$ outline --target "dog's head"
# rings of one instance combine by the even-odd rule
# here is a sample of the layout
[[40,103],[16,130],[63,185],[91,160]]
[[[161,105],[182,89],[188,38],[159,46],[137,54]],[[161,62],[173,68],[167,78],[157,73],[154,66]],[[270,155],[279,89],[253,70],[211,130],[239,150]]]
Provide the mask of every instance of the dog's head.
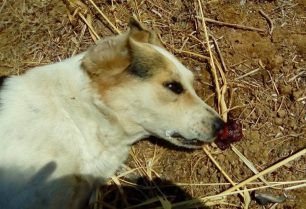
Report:
[[102,40],[89,50],[85,56],[82,63],[83,68],[87,71],[102,98],[103,102],[110,108],[122,119],[138,126],[146,133],[165,139],[179,146],[194,148],[205,142],[212,142],[216,134],[223,127],[223,122],[215,111],[205,103],[197,96],[193,87],[194,75],[170,53],[160,46],[157,39],[153,33],[145,28],[136,20],[132,19],[130,22],[130,30],[124,34]]

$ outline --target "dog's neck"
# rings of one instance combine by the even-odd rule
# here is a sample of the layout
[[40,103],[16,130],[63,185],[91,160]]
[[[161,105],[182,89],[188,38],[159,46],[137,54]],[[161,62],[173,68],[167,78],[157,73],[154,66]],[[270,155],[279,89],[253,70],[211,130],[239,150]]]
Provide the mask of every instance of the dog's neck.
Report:
[[[125,116],[122,112],[117,112],[110,107],[106,101],[106,96],[102,93],[105,91],[111,91],[112,86],[109,83],[111,79],[105,79],[98,77],[90,75],[83,64],[80,64],[79,67],[84,73],[89,81],[90,89],[91,87],[93,91],[94,104],[98,110],[102,115],[102,117],[110,123],[112,127],[116,127],[120,126],[120,129],[123,131],[122,143],[131,145],[137,141],[145,138],[151,135],[143,128],[143,127],[132,120],[129,116]],[[111,130],[108,129],[105,131],[110,132],[112,131],[117,132],[117,130]],[[82,63],[84,59],[83,57],[87,55],[85,52],[82,56]],[[104,76],[103,74],[99,76]]]
[[[122,137],[122,143],[130,145],[142,139],[149,137],[150,135],[142,126],[133,121],[128,117],[116,112],[106,105],[102,98],[101,97],[97,92],[94,100],[94,104],[103,117],[114,127],[118,127],[122,130],[124,137]],[[109,132],[113,131],[108,129],[107,131]],[[116,132],[118,130],[112,130]]]

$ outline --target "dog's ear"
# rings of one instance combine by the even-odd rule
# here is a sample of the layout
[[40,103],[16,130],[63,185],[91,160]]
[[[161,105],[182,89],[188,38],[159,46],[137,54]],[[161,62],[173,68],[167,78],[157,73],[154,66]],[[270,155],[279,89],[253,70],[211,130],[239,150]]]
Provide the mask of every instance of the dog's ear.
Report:
[[144,26],[137,20],[135,16],[133,16],[130,18],[129,25],[130,29],[129,33],[129,37],[132,38],[137,41],[140,42],[153,44],[161,46],[156,34],[152,31],[148,29]]
[[131,62],[127,68],[127,72],[133,75],[143,79],[150,78],[158,70],[163,68],[164,60],[161,54],[158,53],[154,50],[131,37],[129,37],[128,43],[129,53],[131,57]]
[[[148,47],[143,46],[147,43],[154,44],[159,44],[154,33],[148,29],[145,28],[135,17],[131,18],[129,23],[130,29],[126,32],[120,35],[102,40],[96,43],[98,44],[89,49],[82,61],[82,67],[88,72],[91,77],[109,77],[120,73],[127,69],[131,72],[133,72],[137,75],[144,75],[144,72],[139,72],[140,68],[143,71],[147,71],[148,69],[144,69],[144,64],[149,62],[140,61],[151,56],[150,60],[154,59],[152,56],[153,50]],[[132,64],[132,68],[130,67]]]
[[86,53],[82,61],[82,68],[92,77],[109,76],[117,74],[129,65],[130,61],[129,51],[128,46],[128,34],[127,33],[113,37],[108,38],[98,41],[95,46],[92,46]]

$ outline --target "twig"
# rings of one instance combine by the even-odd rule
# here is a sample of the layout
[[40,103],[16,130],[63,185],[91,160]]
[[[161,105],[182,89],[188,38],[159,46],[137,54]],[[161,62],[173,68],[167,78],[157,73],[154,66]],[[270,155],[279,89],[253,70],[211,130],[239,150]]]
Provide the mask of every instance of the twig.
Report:
[[306,187],[306,183],[297,185],[293,186],[287,187],[284,189],[286,191],[300,188],[305,187]]
[[[175,185],[182,186],[223,186],[230,185],[230,183],[188,183],[178,182],[174,182]],[[306,183],[306,180],[298,180],[294,181],[279,181],[281,182],[275,181],[277,182],[271,181],[266,182],[272,187],[275,185],[282,184],[302,184]],[[251,182],[246,185],[258,185],[265,184],[264,182]],[[172,184],[170,185],[164,185],[161,187],[169,187],[173,186]],[[233,183],[237,184],[236,182]]]
[[301,97],[297,99],[298,103],[300,101],[306,100],[306,96],[302,97]]
[[216,39],[214,36],[210,35],[210,37],[211,37],[216,48],[216,50],[219,56],[224,72],[228,71],[227,70],[227,68],[224,60],[220,49]]
[[[222,197],[239,193],[239,191],[235,191],[231,192],[225,193],[220,193],[220,194],[203,197],[198,199],[194,199],[180,202],[172,204],[172,208],[183,208],[183,206],[195,206],[195,204],[203,202],[205,203],[209,200],[219,198],[217,197]],[[261,186],[253,188],[247,189],[245,190],[249,192],[261,189],[269,188],[272,186],[267,185],[265,186]],[[274,186],[278,186],[290,184],[292,183],[288,182],[279,182],[274,184],[272,185]],[[298,183],[305,183],[305,180],[300,180],[302,181],[298,181]],[[302,184],[300,185],[295,185],[298,186],[303,186],[306,184]]]
[[269,76],[271,81],[276,93],[278,94],[276,95],[280,95],[280,94],[274,80],[273,79],[271,73],[267,70],[266,70]]
[[211,69],[213,75],[214,81],[216,87],[216,91],[218,100],[219,102],[220,100],[221,95],[220,88],[217,76],[216,69],[214,62],[213,55],[210,47],[209,40],[209,36],[207,31],[206,26],[205,20],[202,8],[201,2],[202,1],[198,0],[198,2],[200,9],[202,24],[204,30],[205,38],[207,44],[207,48],[209,52],[210,57],[210,61]]
[[185,50],[175,49],[177,48],[172,48],[174,51],[178,53],[182,53],[197,57],[202,58],[208,60],[210,59],[210,57],[203,55],[193,52]]
[[[236,24],[230,23],[219,21],[213,19],[207,18],[206,17],[204,18],[206,22],[214,23],[220,25],[236,28],[240,29],[249,30],[261,32],[265,32],[267,30],[258,28],[247,26]],[[201,19],[203,18],[196,16],[196,18]]]
[[259,68],[257,68],[247,73],[245,73],[245,74],[235,78],[235,80],[238,80],[245,77],[255,73],[261,69]]
[[306,154],[306,148],[305,148],[300,151],[289,157],[273,165],[266,169],[251,177],[245,180],[240,183],[229,189],[224,191],[221,193],[219,194],[224,194],[229,193],[239,188],[244,186],[248,183],[266,174],[271,172],[284,165],[293,160]]
[[218,101],[218,105],[222,119],[226,122],[228,118],[228,110],[227,105],[225,101],[225,94],[227,90],[227,80],[224,72],[221,66],[216,58],[216,57],[213,58],[217,61],[215,63],[217,67],[221,76],[222,82],[223,80],[223,85],[220,90],[221,90],[221,95]]
[[263,12],[263,10],[259,10],[259,13],[268,21],[269,29],[269,33],[271,36],[274,29],[274,25],[273,22],[266,13]]
[[92,33],[96,38],[96,39],[93,38],[95,42],[100,39],[100,37],[96,32],[92,26],[91,23],[89,23],[85,17],[79,12],[78,14],[85,23],[89,28]]
[[206,147],[203,147],[204,152],[205,152],[212,161],[216,166],[219,170],[224,176],[233,186],[237,184],[226,174],[226,173],[221,167],[219,164],[210,153],[207,149]]
[[[230,191],[232,192],[225,193],[221,193],[216,195],[208,196],[201,198],[203,200],[208,200],[214,198],[226,196],[231,195],[237,194],[240,192],[238,191]],[[255,191],[261,189],[271,188],[270,184],[265,186],[255,187],[254,188],[246,189],[246,191]],[[286,185],[284,184],[278,183],[280,184],[275,184],[272,186],[277,186]],[[299,188],[296,186],[300,186],[304,187],[306,185],[304,184],[300,184],[302,185],[297,185],[294,187]]]
[[4,7],[7,2],[7,0],[4,0],[0,8],[0,13],[1,13]]
[[[236,153],[235,154],[239,156],[239,157],[250,170],[255,174],[259,173],[259,171],[255,168],[254,164],[247,159],[235,146],[231,145],[232,150]],[[262,176],[260,176],[259,179],[267,185],[270,185],[268,181]]]
[[157,34],[159,38],[159,39],[164,46],[166,47],[166,46],[170,48],[177,53],[183,53],[193,56],[201,58],[208,60],[210,59],[210,57],[203,55],[199,54],[195,52],[185,50],[177,49],[170,45],[165,42],[162,38],[160,34]]
[[[216,70],[216,67],[214,61],[214,57],[210,47],[209,40],[209,36],[208,34],[204,16],[202,8],[201,1],[199,0],[198,1],[200,12],[202,19],[202,26],[204,30],[205,37],[208,51],[209,51],[210,59],[211,70],[213,75],[216,88],[216,90],[218,101],[218,108],[220,113],[221,111],[222,115],[222,116],[225,121],[227,120],[227,107],[225,102],[224,97],[226,90],[227,83],[226,80],[224,73],[217,61],[216,63],[217,65],[223,80],[223,84],[224,84],[220,90],[220,88]],[[204,152],[205,152],[212,161],[224,176],[232,185],[236,185],[221,167],[206,148],[207,147],[203,147]],[[246,204],[246,200],[249,195],[247,192],[244,194],[240,191],[240,195],[244,198]],[[215,39],[213,39],[215,45],[217,45]],[[222,56],[219,50],[219,56]],[[224,65],[225,67],[225,63],[223,63]],[[248,196],[245,195],[246,193]],[[222,113],[225,112],[225,114]]]
[[107,22],[111,27],[117,34],[121,34],[121,31],[114,25],[112,23],[107,17],[99,8],[93,1],[94,0],[89,0],[89,1],[95,8],[100,14]]

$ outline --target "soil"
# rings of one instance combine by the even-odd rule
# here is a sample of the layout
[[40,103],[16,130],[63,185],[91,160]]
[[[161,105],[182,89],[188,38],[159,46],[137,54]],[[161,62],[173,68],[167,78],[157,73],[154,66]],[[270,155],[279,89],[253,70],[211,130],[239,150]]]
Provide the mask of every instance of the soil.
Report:
[[[214,0],[204,2],[203,7],[205,17],[224,22],[234,23],[269,30],[268,22],[258,11],[262,10],[273,22],[274,27],[272,33],[238,29],[207,22],[209,32],[216,38],[228,69],[225,73],[231,94],[227,95],[227,102],[232,109],[229,113],[243,124],[244,139],[234,144],[255,166],[258,170],[262,170],[306,147],[306,99],[306,23],[305,18],[306,4],[304,0],[256,1],[234,1]],[[18,75],[32,67],[61,60],[83,51],[93,44],[92,37],[84,23],[77,15],[71,16],[75,8],[69,5],[69,1],[54,0],[50,1],[34,0],[4,0],[0,5],[0,75]],[[198,94],[209,104],[215,108],[214,89],[208,61],[204,59],[181,52],[174,49],[181,49],[207,55],[201,42],[204,38],[199,21],[195,17],[198,6],[194,1],[178,0],[157,1],[95,0],[97,4],[111,21],[121,30],[126,30],[129,17],[133,12],[145,24],[159,33],[167,49],[175,54],[196,76],[195,88]],[[172,197],[181,197],[169,199],[178,201],[218,194],[231,186],[229,185],[193,185],[201,183],[227,183],[227,181],[207,156],[203,150],[183,150],[164,143],[159,138],[142,141],[134,145],[127,165],[131,168],[144,168],[150,190],[145,191],[143,196],[134,195],[143,201],[160,193],[152,188],[157,185],[168,195],[169,189],[165,191],[161,185],[186,183],[170,190]],[[253,174],[230,148],[222,152],[214,146],[209,146],[210,151],[226,173],[237,183],[253,175]],[[302,156],[265,176],[266,181],[290,181],[306,179],[306,157]],[[306,207],[306,188],[287,191],[288,199],[275,207],[279,209],[300,209]],[[102,38],[115,33],[91,5],[87,8],[93,19],[93,26]],[[232,196],[225,201],[231,204],[210,206],[212,208],[237,208],[242,201],[236,196]],[[252,200],[249,208],[263,208]],[[101,188],[101,195],[110,188]],[[134,177],[130,174],[129,178],[136,178],[138,174],[134,172]],[[137,208],[152,208],[152,205]],[[86,5],[90,5],[88,1],[83,1]],[[161,179],[157,183],[152,179]],[[132,194],[136,192],[127,190]]]

